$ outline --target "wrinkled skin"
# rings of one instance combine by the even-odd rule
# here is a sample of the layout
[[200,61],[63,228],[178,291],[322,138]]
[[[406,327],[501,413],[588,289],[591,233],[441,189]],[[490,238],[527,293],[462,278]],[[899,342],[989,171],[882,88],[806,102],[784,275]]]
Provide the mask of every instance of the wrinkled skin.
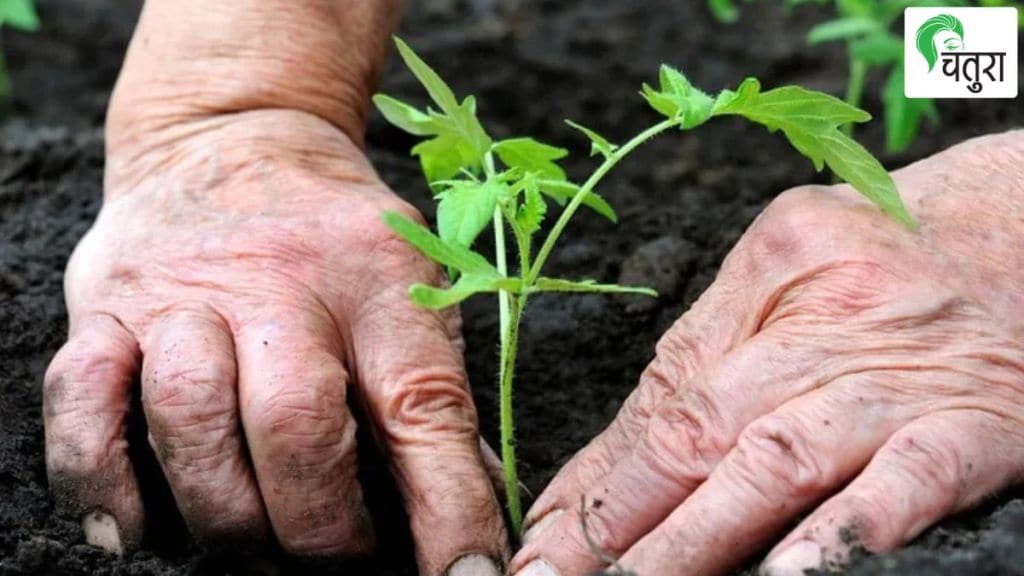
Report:
[[379,216],[387,209],[422,218],[382,184],[357,147],[338,128],[314,115],[288,110],[263,110],[208,117],[153,138],[109,146],[104,206],[96,222],[73,254],[65,275],[70,337],[47,371],[44,390],[48,473],[59,498],[83,514],[98,510],[118,523],[112,549],[132,546],[141,537],[143,510],[126,450],[124,427],[133,383],[138,377],[151,443],[192,534],[205,543],[258,542],[273,535],[287,551],[305,556],[334,557],[363,553],[373,545],[374,535],[356,477],[355,423],[347,405],[349,399],[363,406],[393,469],[410,514],[422,573],[438,574],[467,552],[499,559],[507,554],[499,505],[481,453],[475,409],[466,383],[457,311],[441,314],[414,308],[406,292],[412,282],[440,283],[442,272],[386,229]]
[[621,566],[643,576],[711,576],[723,574],[782,535],[761,569],[766,575],[785,576],[841,565],[855,546],[877,553],[898,547],[946,515],[962,510],[1024,477],[1024,183],[1024,132],[975,139],[897,172],[894,179],[922,227],[912,233],[884,217],[846,186],[797,188],[782,195],[766,209],[729,255],[713,285],[661,339],[654,359],[613,423],[565,466],[528,512],[526,544],[513,560],[511,570],[531,575],[581,575],[603,566],[580,526],[581,498],[585,498],[587,531],[597,546],[620,559]]

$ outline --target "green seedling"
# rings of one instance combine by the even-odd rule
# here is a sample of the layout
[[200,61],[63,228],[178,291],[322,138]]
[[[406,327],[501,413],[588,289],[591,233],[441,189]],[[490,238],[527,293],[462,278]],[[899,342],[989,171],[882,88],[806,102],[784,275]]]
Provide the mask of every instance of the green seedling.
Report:
[[[26,31],[36,31],[39,26],[39,20],[35,10],[33,0],[0,0],[0,34],[5,26]],[[0,47],[0,108],[2,108],[9,97],[10,89],[2,47]]]
[[[412,285],[409,292],[416,305],[433,309],[450,307],[475,294],[497,293],[500,324],[500,362],[499,385],[500,438],[508,510],[515,534],[520,532],[522,517],[515,451],[512,393],[520,321],[530,296],[545,292],[600,292],[657,296],[652,289],[542,276],[544,266],[573,216],[584,206],[615,222],[616,212],[595,190],[609,171],[642,144],[664,132],[693,129],[718,116],[739,116],[783,133],[795,149],[810,159],[819,171],[826,166],[894,218],[909,227],[915,226],[887,172],[871,154],[839,129],[845,124],[870,120],[867,113],[829,95],[792,86],[763,91],[758,80],[749,77],[735,90],[724,90],[714,97],[692,86],[683,74],[669,66],[661,66],[658,89],[645,84],[640,94],[663,119],[619,145],[590,129],[570,121],[566,122],[590,141],[590,153],[601,161],[581,185],[570,180],[560,164],[569,151],[525,136],[495,141],[478,120],[476,99],[471,95],[460,102],[445,82],[400,39],[395,39],[401,57],[426,90],[437,108],[422,109],[380,93],[373,100],[384,117],[398,128],[425,139],[413,148],[437,202],[437,234],[397,213],[385,213],[384,220],[390,228],[427,257],[448,268],[451,286]],[[476,239],[490,227],[494,233],[495,261],[472,249]],[[561,213],[535,251],[535,243],[551,203],[561,207]],[[508,264],[506,233],[510,231],[516,256],[514,269]]]
[[[964,6],[969,3],[965,0],[784,0],[787,8],[804,4],[833,5],[838,17],[820,24],[808,31],[806,39],[811,46],[829,42],[845,42],[849,64],[849,73],[845,101],[858,108],[862,99],[866,81],[872,69],[879,69],[886,77],[879,96],[882,103],[886,135],[886,149],[890,152],[903,152],[916,138],[924,120],[937,125],[940,116],[933,99],[911,99],[904,96],[904,53],[902,37],[893,32],[893,27],[907,7]],[[739,10],[734,0],[708,0],[708,6],[713,15],[722,22],[731,23],[739,19]],[[1020,25],[1024,27],[1024,9],[1015,0],[977,0],[979,6],[1017,6]],[[852,133],[852,123],[845,126],[848,135]]]
[[902,152],[916,139],[924,120],[937,125],[939,116],[934,100],[922,98],[917,99],[907,98],[904,93],[904,49],[902,35],[893,32],[894,25],[907,7],[940,5],[949,6],[966,4],[963,0],[816,0],[786,0],[792,5],[810,2],[832,3],[837,13],[837,18],[817,25],[808,32],[807,41],[810,46],[836,41],[845,43],[849,65],[849,74],[845,100],[852,105],[859,106],[862,99],[866,81],[872,68],[878,68],[887,76],[879,95],[882,104],[886,136],[886,149],[890,152]]

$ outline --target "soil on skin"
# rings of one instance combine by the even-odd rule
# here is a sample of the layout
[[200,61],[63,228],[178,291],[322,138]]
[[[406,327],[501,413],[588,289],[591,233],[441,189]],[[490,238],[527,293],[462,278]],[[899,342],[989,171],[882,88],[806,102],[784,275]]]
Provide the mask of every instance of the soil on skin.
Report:
[[[76,519],[61,515],[46,492],[39,389],[45,365],[64,339],[66,324],[61,282],[65,260],[100,208],[103,110],[139,9],[137,2],[106,0],[41,0],[42,32],[31,36],[5,30],[3,38],[16,92],[12,115],[0,130],[0,573],[162,574],[288,571],[297,565],[276,552],[248,562],[202,553],[189,543],[142,441],[136,450],[140,472],[147,481],[150,518],[158,518],[160,530],[151,530],[144,550],[118,559],[83,544]],[[656,339],[711,282],[722,259],[749,223],[779,191],[798,184],[827,181],[775,136],[742,122],[716,121],[716,126],[651,142],[614,173],[602,190],[622,216],[618,227],[586,213],[573,224],[551,263],[553,273],[656,284],[663,296],[654,304],[596,296],[537,298],[524,319],[516,405],[523,480],[539,491],[567,458],[608,423],[650,359]],[[665,61],[682,68],[698,85],[714,91],[754,74],[770,85],[797,83],[841,94],[846,75],[842,51],[835,47],[807,49],[802,34],[825,13],[807,7],[787,15],[773,0],[744,5],[740,24],[723,26],[710,19],[702,1],[423,0],[410,5],[402,34],[462,93],[477,93],[483,118],[498,137],[529,134],[574,150],[569,172],[581,176],[590,164],[584,142],[561,122],[564,117],[580,120],[619,141],[654,120],[635,91]],[[859,575],[1024,575],[1024,501],[1011,494],[996,499],[980,510],[942,523],[906,549],[884,557],[859,557],[847,573]],[[943,101],[943,126],[928,129],[909,153],[884,159],[893,168],[973,136],[1024,125],[1024,108],[1014,101]],[[478,298],[464,307],[467,360],[486,436],[495,441],[496,318],[491,302]],[[380,556],[351,567],[355,574],[414,574],[411,543],[398,499],[383,482],[368,482],[382,537]],[[379,171],[393,187],[429,214],[428,196],[416,163],[407,156],[412,139],[374,120],[368,144]],[[393,64],[383,80],[386,91],[423,101],[410,76]],[[872,149],[881,150],[881,125],[877,122],[860,133]],[[387,477],[368,453],[364,475]],[[301,566],[313,573],[337,567]],[[877,111],[878,101],[869,97],[866,106]]]

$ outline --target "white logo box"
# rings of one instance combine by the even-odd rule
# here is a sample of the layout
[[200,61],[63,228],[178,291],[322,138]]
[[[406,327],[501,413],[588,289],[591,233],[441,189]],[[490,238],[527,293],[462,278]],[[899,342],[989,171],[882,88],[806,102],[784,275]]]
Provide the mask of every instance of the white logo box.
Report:
[[[925,8],[914,7],[905,9],[905,26],[904,35],[905,95],[909,98],[1016,98],[1018,91],[1018,20],[1017,9],[1012,7],[933,7]],[[939,30],[932,38],[937,57],[931,70],[927,59],[918,48],[918,32],[923,24],[938,16],[950,16],[942,22],[932,21],[929,31]],[[961,27],[962,37],[955,30]]]

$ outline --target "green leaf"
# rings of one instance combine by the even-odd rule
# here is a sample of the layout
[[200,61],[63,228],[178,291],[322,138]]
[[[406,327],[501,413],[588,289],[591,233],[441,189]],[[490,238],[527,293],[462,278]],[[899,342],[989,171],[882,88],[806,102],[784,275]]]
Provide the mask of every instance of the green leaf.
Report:
[[826,42],[855,39],[866,35],[884,32],[882,25],[873,19],[865,17],[848,17],[824,22],[813,27],[807,34],[807,41],[810,46]]
[[764,92],[760,91],[760,82],[752,77],[744,81],[736,92],[725,90],[718,96],[713,111],[713,115],[737,114],[766,125],[772,130],[788,127],[794,128],[804,126],[819,129],[830,126],[834,129],[838,126],[853,122],[865,122],[871,119],[870,114],[830,95],[796,86],[787,86]]
[[833,172],[873,202],[884,212],[911,229],[916,229],[916,223],[905,207],[900,197],[894,181],[882,165],[862,146],[851,138],[838,131],[834,134],[814,136],[798,144],[791,138],[796,148],[813,160],[816,156],[820,156]]
[[566,124],[583,133],[592,142],[591,157],[600,154],[606,157],[611,156],[619,146],[610,142],[602,136],[593,130],[586,127],[571,120],[565,119]]
[[453,92],[434,70],[429,67],[406,43],[396,37],[395,42],[403,60],[427,91],[441,111],[428,110],[429,125],[421,116],[410,111],[420,112],[410,106],[396,107],[397,100],[385,98],[382,112],[391,121],[401,128],[419,135],[437,135],[434,139],[419,144],[413,150],[413,154],[419,156],[425,175],[430,183],[450,178],[462,170],[479,168],[491,147],[492,141],[476,117],[476,103],[472,95],[459,104]]
[[772,131],[781,130],[796,149],[811,160],[818,171],[826,165],[837,175],[879,206],[881,210],[912,229],[916,225],[903,204],[892,178],[880,163],[864,148],[840,131],[838,127],[851,122],[863,122],[871,119],[869,114],[832,96],[791,85],[761,93],[756,80],[747,79],[738,92],[720,96],[716,102],[715,115],[736,114],[762,124]]
[[465,247],[444,241],[419,224],[395,212],[385,212],[382,217],[386,225],[393,231],[426,256],[436,262],[455,269],[465,274],[472,274],[494,278],[502,278],[496,268],[487,261],[485,257]]
[[667,65],[662,65],[659,74],[660,89],[656,90],[644,82],[642,89],[642,94],[652,108],[669,119],[678,120],[682,129],[689,129],[704,123],[710,118],[714,101],[710,96],[693,86],[681,72]]
[[732,0],[708,0],[707,5],[713,16],[719,21],[725,23],[735,23],[739,18],[739,11]]
[[852,57],[871,65],[882,65],[902,62],[904,49],[903,41],[890,34],[874,34],[851,42],[849,48]]
[[35,31],[39,29],[40,22],[32,0],[0,0],[0,26],[7,26],[26,31]]
[[406,103],[392,97],[382,94],[375,94],[372,100],[385,119],[395,126],[411,134],[422,136],[435,135],[437,130],[432,119],[425,113]]
[[[563,205],[579,191],[580,187],[570,182],[564,181],[538,180],[538,186],[541,192],[555,200],[558,204]],[[618,221],[617,213],[606,200],[595,192],[591,192],[582,200],[583,204],[614,223]]]
[[755,78],[746,78],[735,91],[726,89],[721,91],[716,98],[712,108],[712,115],[727,114],[729,109],[742,107],[759,96],[760,92],[760,82]]
[[518,283],[518,279],[502,279],[485,275],[471,274],[463,274],[451,287],[443,289],[423,284],[415,284],[410,287],[410,296],[414,303],[421,307],[438,310],[455,305],[475,294],[499,291],[506,288],[510,281]]
[[411,151],[412,155],[419,157],[422,170],[428,182],[433,185],[440,181],[447,180],[460,173],[463,169],[473,167],[479,164],[479,159],[475,151],[458,138],[449,134],[445,134],[419,143]]
[[517,224],[521,230],[530,236],[538,230],[547,210],[547,206],[537,184],[534,178],[530,177],[526,179],[526,185],[523,191],[523,202],[519,205],[515,216]]
[[420,82],[443,113],[450,115],[454,114],[459,107],[456,97],[451,89],[432,68],[428,65],[402,40],[396,36],[394,40],[400,55],[407,66]]
[[475,100],[471,97],[467,97],[454,113],[445,115],[430,111],[429,115],[434,120],[439,135],[449,135],[458,139],[482,162],[483,157],[491,150],[492,140],[483,129],[475,115]]
[[494,144],[493,150],[505,165],[511,168],[520,168],[525,173],[533,172],[544,178],[556,180],[564,180],[566,176],[564,170],[553,161],[567,157],[568,151],[562,148],[551,146],[530,138],[516,138],[503,140]]
[[933,100],[929,99],[910,99],[905,96],[904,85],[903,66],[898,66],[893,68],[882,91],[882,96],[886,134],[886,148],[891,152],[902,152],[916,139],[922,120],[926,118],[936,124],[938,120],[938,111]]
[[[968,0],[878,0],[874,8],[874,13],[879,20],[886,23],[887,27],[904,14],[905,8],[914,7],[943,7],[947,8],[958,7],[963,7],[969,4]],[[983,5],[984,0],[978,3]]]
[[874,15],[875,11],[878,7],[879,0],[835,0],[836,7],[838,12],[845,17],[864,18],[870,18]]
[[592,280],[575,281],[571,280],[540,277],[530,291],[537,292],[574,292],[597,293],[619,293],[644,295],[652,297],[659,296],[655,290],[644,287],[630,287],[611,284],[599,284]]
[[438,195],[439,201],[437,209],[437,223],[439,235],[444,242],[457,244],[469,248],[492,220],[496,205],[505,185],[494,181],[477,182],[465,180],[455,182]]

